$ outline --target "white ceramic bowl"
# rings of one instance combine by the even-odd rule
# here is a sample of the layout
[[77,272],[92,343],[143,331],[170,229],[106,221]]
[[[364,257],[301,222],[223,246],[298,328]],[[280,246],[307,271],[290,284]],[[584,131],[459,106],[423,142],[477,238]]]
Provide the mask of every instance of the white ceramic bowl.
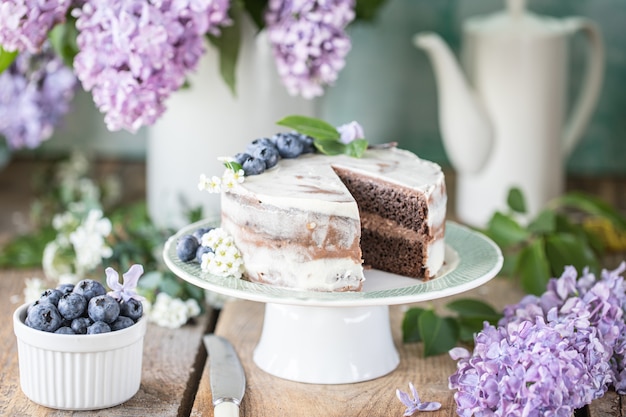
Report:
[[131,327],[114,332],[91,335],[70,335],[49,333],[30,328],[24,324],[28,303],[18,308],[13,315],[14,332],[17,338],[20,381],[22,390],[27,397],[38,404],[51,408],[69,410],[93,410],[111,407],[122,403],[133,397],[139,389],[141,379],[143,342],[148,320],[143,318]]

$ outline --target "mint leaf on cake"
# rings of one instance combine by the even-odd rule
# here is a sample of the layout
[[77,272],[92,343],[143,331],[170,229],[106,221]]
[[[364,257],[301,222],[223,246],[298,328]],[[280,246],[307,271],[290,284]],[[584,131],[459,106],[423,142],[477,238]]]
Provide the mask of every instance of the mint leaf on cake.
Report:
[[327,155],[338,155],[343,154],[358,158],[362,157],[368,146],[368,142],[364,138],[363,129],[357,122],[353,122],[337,127],[337,128],[322,120],[310,117],[298,115],[292,115],[279,120],[276,124],[291,128],[300,133],[314,138],[314,146],[320,152]]

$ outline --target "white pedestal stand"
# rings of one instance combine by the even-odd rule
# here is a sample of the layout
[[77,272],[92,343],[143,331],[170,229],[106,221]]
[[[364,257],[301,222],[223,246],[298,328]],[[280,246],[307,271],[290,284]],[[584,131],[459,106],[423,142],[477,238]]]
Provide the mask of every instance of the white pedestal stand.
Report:
[[308,383],[327,384],[353,383],[374,379],[387,374],[394,370],[399,364],[399,356],[392,339],[388,306],[342,307],[316,307],[266,303],[265,318],[262,334],[253,356],[254,362],[265,372],[285,379]]

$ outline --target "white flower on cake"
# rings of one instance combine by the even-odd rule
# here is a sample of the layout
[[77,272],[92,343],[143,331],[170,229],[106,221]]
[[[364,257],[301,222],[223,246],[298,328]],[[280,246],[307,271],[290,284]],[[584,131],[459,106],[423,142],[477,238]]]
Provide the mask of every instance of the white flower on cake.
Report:
[[221,190],[221,178],[216,176],[209,178],[205,174],[201,174],[200,179],[198,185],[198,189],[202,191],[207,191],[210,193],[219,193]]
[[224,163],[227,169],[224,172],[221,178],[216,176],[214,176],[209,179],[205,174],[201,174],[198,186],[199,190],[203,191],[207,191],[210,193],[220,193],[222,190],[228,192],[234,188],[238,184],[243,183],[245,179],[245,175],[244,171],[238,163],[229,157],[221,157],[217,159]]
[[231,276],[237,279],[242,277],[243,260],[239,251],[235,245],[232,237],[224,230],[220,228],[215,228],[202,236],[202,245],[211,248],[214,252],[209,252],[202,255],[201,269],[206,272],[223,277]]

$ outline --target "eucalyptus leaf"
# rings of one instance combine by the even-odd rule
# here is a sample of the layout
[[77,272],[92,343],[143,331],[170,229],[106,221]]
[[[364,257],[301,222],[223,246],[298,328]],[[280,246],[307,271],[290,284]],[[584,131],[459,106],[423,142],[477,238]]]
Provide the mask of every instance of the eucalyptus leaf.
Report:
[[551,272],[550,265],[547,258],[544,247],[544,242],[542,237],[534,240],[527,246],[522,249],[518,261],[517,270],[520,276],[522,288],[528,293],[538,295],[544,292],[548,281],[551,277]]
[[283,126],[291,128],[301,133],[312,137],[315,139],[323,141],[327,141],[331,140],[336,141],[340,138],[340,134],[335,127],[324,121],[319,119],[300,115],[290,115],[278,121],[277,124]]
[[447,317],[438,317],[433,310],[427,310],[419,315],[418,320],[419,329],[424,345],[424,357],[432,356],[448,352],[451,349],[456,346],[459,336],[459,327],[457,323],[453,318]]
[[403,318],[402,326],[403,336],[403,340],[405,343],[416,342],[420,342],[422,339],[419,330],[418,320],[420,315],[426,310],[422,308],[414,307],[407,310]]
[[4,50],[0,44],[0,73],[1,73],[9,67],[13,62],[17,56],[18,55],[18,51],[11,51],[11,52]]
[[514,187],[509,190],[507,197],[507,203],[510,208],[515,212],[524,214],[527,210],[526,207],[525,199],[521,190],[518,187]]

